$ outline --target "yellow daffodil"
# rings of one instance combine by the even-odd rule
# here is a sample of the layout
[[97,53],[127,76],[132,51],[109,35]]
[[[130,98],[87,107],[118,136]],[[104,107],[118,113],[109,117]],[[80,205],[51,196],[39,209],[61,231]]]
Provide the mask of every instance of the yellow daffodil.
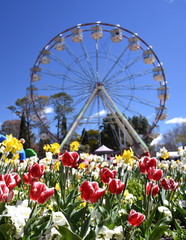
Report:
[[12,152],[10,153],[14,154],[18,151],[20,151],[23,147],[22,143],[19,140],[12,136],[12,134],[8,135],[6,135],[6,139],[1,143],[5,146],[4,152]]
[[130,147],[130,150],[124,150],[123,154],[122,155],[122,159],[123,159],[125,164],[128,164],[133,165],[134,159],[134,153]]
[[44,145],[43,149],[47,152],[52,152],[50,153],[56,154],[60,152],[60,145],[58,143],[54,143],[52,144],[48,144]]
[[161,158],[164,159],[164,160],[169,158],[169,153],[167,152],[163,152],[165,153],[161,154]]
[[52,164],[54,164],[53,167],[54,171],[59,171],[60,166],[60,162],[58,161],[56,161]]
[[56,191],[60,191],[60,187],[59,183],[56,183],[55,187]]
[[81,169],[85,169],[86,168],[86,164],[82,162],[82,163],[79,164],[78,168]]
[[19,158],[19,154],[15,154],[12,158],[14,160],[18,160]]
[[70,151],[78,151],[79,149],[80,143],[77,141],[73,141],[70,145]]

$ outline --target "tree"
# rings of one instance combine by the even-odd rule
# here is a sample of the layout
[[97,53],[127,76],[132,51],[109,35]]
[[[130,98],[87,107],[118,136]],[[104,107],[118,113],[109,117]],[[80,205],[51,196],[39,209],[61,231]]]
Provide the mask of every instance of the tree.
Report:
[[100,131],[91,129],[87,131],[89,145],[90,147],[90,152],[92,152],[99,147],[99,132]]
[[120,150],[120,140],[118,136],[121,134],[118,126],[115,121],[115,120],[112,116],[112,114],[107,114],[107,116],[103,119],[101,135],[101,144],[103,144],[110,148],[114,149],[115,150]]
[[54,108],[54,112],[56,113],[54,120],[57,120],[57,138],[60,142],[63,139],[67,132],[67,122],[66,115],[74,110],[73,109],[71,106],[73,101],[73,99],[67,93],[63,92],[60,92],[56,94],[50,96],[50,101],[52,104]]
[[8,120],[4,122],[1,126],[1,133],[5,135],[9,135],[11,134],[14,136],[12,137],[19,138],[20,128],[20,122],[22,121],[18,120]]
[[99,147],[99,132],[100,131],[91,129],[87,131],[84,129],[83,128],[82,134],[81,136],[76,138],[76,140],[80,142],[81,144],[81,148],[80,150],[82,151],[91,152],[91,153],[96,149]]
[[[130,123],[136,132],[140,135],[142,135],[142,136],[147,134],[150,128],[150,123],[149,125],[147,118],[141,115],[139,116],[133,116],[132,118],[128,118],[129,123]],[[148,145],[146,146],[149,146],[152,140],[148,135],[142,140]]]
[[178,147],[182,146],[186,146],[186,123],[184,123],[176,126],[170,130],[164,133],[160,144],[165,147],[168,151],[177,151]]
[[[32,129],[38,127],[40,128],[41,125],[39,121],[32,121],[34,115],[36,115],[35,110],[32,104],[29,99],[30,98],[24,97],[23,98],[17,99],[14,106],[8,106],[7,108],[17,115],[21,120],[21,128],[19,128],[20,131],[19,136],[23,137],[27,142],[25,146],[28,147],[30,147],[34,144],[31,142],[31,138],[33,141],[34,137],[33,139]],[[37,97],[35,100],[35,106],[37,109],[38,114],[40,114],[40,116],[44,117],[44,108],[47,106],[48,102],[48,97],[44,96],[37,96]]]

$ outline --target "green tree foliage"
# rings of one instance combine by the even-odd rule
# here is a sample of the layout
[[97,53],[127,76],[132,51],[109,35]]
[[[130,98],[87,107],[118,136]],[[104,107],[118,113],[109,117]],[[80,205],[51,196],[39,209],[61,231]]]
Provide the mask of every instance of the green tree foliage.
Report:
[[14,137],[19,139],[20,129],[20,122],[22,121],[18,120],[6,120],[1,126],[1,134],[5,135],[9,135],[12,134],[13,136]]
[[64,92],[60,92],[56,94],[50,96],[50,101],[54,109],[55,115],[56,113],[54,120],[57,120],[57,138],[60,142],[63,139],[67,132],[67,120],[66,115],[74,110],[71,106],[73,102],[73,100],[71,97],[71,96]]
[[101,135],[101,144],[106,146],[115,150],[119,150],[120,148],[120,141],[118,137],[120,135],[118,126],[115,121],[111,114],[107,114],[107,116],[103,119]]
[[[15,105],[9,106],[7,108],[17,115],[21,120],[21,122],[19,119],[21,125],[19,128],[20,131],[18,135],[18,138],[24,138],[26,142],[25,143],[25,148],[29,148],[33,146],[35,138],[34,137],[32,131],[33,128],[36,128],[41,126],[41,122],[39,121],[32,121],[32,117],[35,115],[36,117],[36,113],[34,108],[31,102],[28,97],[22,97],[24,98],[17,99],[15,103]],[[47,106],[48,102],[48,97],[44,96],[37,96],[37,97],[34,104],[38,114],[44,116],[43,111],[44,113],[44,108]]]
[[82,134],[79,140],[79,138],[76,139],[81,142],[82,147],[81,148],[82,151],[86,151],[87,153],[87,151],[91,153],[99,147],[99,132],[100,131],[91,129],[87,131],[84,129],[82,132]]
[[[139,116],[133,116],[132,118],[128,118],[128,120],[129,122],[138,134],[143,136],[147,134],[150,128],[150,123],[149,125],[147,118],[141,115]],[[148,147],[149,146],[152,140],[148,135],[143,139],[145,143],[146,143]]]

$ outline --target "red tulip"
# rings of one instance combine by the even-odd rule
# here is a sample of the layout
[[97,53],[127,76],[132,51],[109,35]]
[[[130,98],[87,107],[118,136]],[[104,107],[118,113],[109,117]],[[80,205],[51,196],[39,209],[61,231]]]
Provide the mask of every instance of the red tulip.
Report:
[[145,157],[141,160],[140,160],[139,164],[140,170],[142,174],[147,174],[148,171],[150,167],[155,167],[156,169],[157,162],[156,158],[153,158]]
[[123,190],[125,185],[123,185],[125,184],[120,181],[122,180],[116,179],[112,179],[109,184],[108,186],[109,190],[112,194],[117,194],[117,195],[122,193]]
[[78,163],[79,158],[79,154],[76,152],[69,152],[65,151],[65,153],[61,156],[62,162],[63,165],[69,167],[75,167]]
[[7,187],[8,187],[10,191],[14,189],[14,188],[17,184],[15,179],[14,178],[11,174],[8,174],[4,175],[5,182]]
[[155,169],[155,167],[150,167],[148,171],[148,179],[151,180],[158,181],[162,178],[163,172],[161,169]]
[[167,179],[164,178],[160,180],[160,184],[163,189],[168,190],[174,191],[178,188],[179,184],[180,183],[173,181],[175,180],[171,178]]
[[23,179],[25,184],[30,185],[33,183],[31,182],[38,181],[38,178],[34,178],[30,176],[32,175],[28,172],[23,174]]
[[21,181],[21,180],[20,176],[16,173],[8,173],[4,175],[4,180],[6,184],[10,191],[14,189]]
[[128,222],[132,225],[135,226],[139,226],[145,219],[145,215],[141,214],[142,213],[137,212],[133,209],[132,209],[129,214],[128,218]]
[[19,175],[18,173],[12,173],[12,177],[13,176],[15,180],[17,185],[19,185],[22,180]]
[[0,181],[4,181],[4,175],[0,175]]
[[9,192],[9,188],[7,187],[5,182],[4,181],[0,181],[0,202],[6,200],[8,196]]
[[31,166],[29,166],[28,172],[29,172],[31,177],[33,178],[37,178],[37,179],[41,178],[44,173],[45,169],[44,165],[42,164],[35,163]]
[[106,190],[107,189],[103,189],[99,188],[99,186],[97,182],[92,182],[86,181],[82,183],[80,187],[81,194],[81,198],[85,201],[87,201],[91,203],[94,203],[98,201],[104,194]]
[[51,198],[54,194],[54,188],[49,188],[43,183],[34,181],[31,185],[30,192],[30,199],[31,199],[38,202],[39,204],[43,204],[44,203]]
[[147,182],[146,189],[146,195],[149,195],[151,192],[151,194],[153,197],[157,195],[159,191],[159,186],[157,184],[150,182],[148,184]]
[[107,184],[111,181],[110,180],[115,178],[117,173],[115,170],[112,171],[107,168],[102,168],[104,169],[101,169],[100,173],[100,177],[102,182]]

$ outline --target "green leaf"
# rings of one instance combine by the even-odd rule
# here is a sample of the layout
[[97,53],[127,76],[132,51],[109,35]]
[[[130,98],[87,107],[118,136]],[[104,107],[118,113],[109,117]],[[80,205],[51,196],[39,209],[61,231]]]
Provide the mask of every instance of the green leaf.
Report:
[[71,216],[71,220],[74,222],[78,222],[79,218],[80,220],[82,216],[83,215],[86,207],[82,208],[78,210]]
[[81,227],[81,229],[80,236],[83,237],[85,236],[90,225],[91,215],[84,221],[84,222]]
[[16,231],[14,226],[8,223],[4,224],[1,224],[0,227],[0,234],[1,232],[4,237],[4,239],[8,240],[12,240],[13,238],[10,236],[14,236],[15,232]]
[[72,232],[67,228],[63,226],[60,226],[56,227],[56,228],[60,234],[61,234],[62,238],[61,240],[68,240],[66,239],[71,240],[82,240],[82,238],[81,238],[76,234]]
[[5,202],[3,201],[1,202],[0,203],[0,214],[2,214],[5,209]]
[[149,217],[147,221],[146,222],[146,228],[149,228],[151,226],[153,219],[158,207],[155,207],[152,211],[152,212]]
[[84,239],[85,240],[95,240],[96,238],[95,230],[90,230],[90,232],[88,234]]
[[149,238],[149,240],[159,240],[160,238],[168,228],[170,226],[166,225],[162,225],[158,227],[153,230]]
[[34,234],[31,235],[31,240],[38,239],[38,237],[42,236],[43,232],[51,226],[52,222],[52,218],[50,217],[51,218],[46,220],[48,221],[43,222],[43,220],[44,218],[40,220],[41,223],[34,228]]

